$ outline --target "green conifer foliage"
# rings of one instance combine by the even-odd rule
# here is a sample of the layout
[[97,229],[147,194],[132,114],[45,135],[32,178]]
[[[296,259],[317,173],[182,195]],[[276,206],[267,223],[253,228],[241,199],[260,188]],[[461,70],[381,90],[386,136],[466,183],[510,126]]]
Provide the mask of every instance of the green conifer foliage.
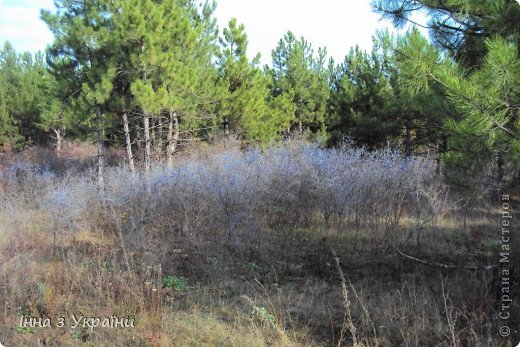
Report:
[[292,32],[288,32],[280,41],[272,53],[273,65],[270,71],[273,81],[272,94],[277,97],[283,94],[286,98],[291,97],[295,108],[294,119],[290,128],[296,128],[301,135],[306,129],[313,133],[325,133],[325,117],[329,95],[329,80],[328,71],[325,65],[326,49],[319,49],[315,56],[311,45],[302,37],[298,41]]
[[289,123],[288,113],[270,102],[267,78],[258,67],[259,55],[250,63],[246,55],[247,49],[247,39],[244,26],[238,24],[233,18],[229,23],[229,27],[224,29],[221,44],[223,49],[218,62],[220,76],[226,92],[222,100],[219,112],[225,127],[230,127],[237,130],[247,141],[253,141],[266,144],[278,137],[284,128],[288,127]]

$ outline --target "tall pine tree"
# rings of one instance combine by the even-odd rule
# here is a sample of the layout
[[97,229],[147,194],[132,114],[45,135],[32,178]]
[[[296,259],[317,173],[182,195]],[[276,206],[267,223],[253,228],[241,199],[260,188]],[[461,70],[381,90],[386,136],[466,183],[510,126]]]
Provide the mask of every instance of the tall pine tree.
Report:
[[311,45],[303,37],[298,40],[292,32],[288,32],[272,52],[273,67],[269,70],[273,81],[273,93],[274,97],[282,96],[291,98],[295,108],[294,119],[291,129],[296,129],[300,135],[307,129],[312,133],[325,133],[325,117],[329,95],[329,84],[328,71],[325,65],[326,50],[320,48],[316,56]]
[[224,30],[221,42],[223,49],[218,61],[220,75],[226,91],[222,100],[219,114],[223,121],[225,132],[229,133],[229,128],[237,130],[246,141],[253,141],[265,144],[276,138],[289,123],[290,114],[283,112],[270,102],[267,80],[258,66],[260,58],[258,54],[250,63],[246,55],[247,47],[247,38],[243,25],[238,25],[235,18],[229,21],[229,27]]

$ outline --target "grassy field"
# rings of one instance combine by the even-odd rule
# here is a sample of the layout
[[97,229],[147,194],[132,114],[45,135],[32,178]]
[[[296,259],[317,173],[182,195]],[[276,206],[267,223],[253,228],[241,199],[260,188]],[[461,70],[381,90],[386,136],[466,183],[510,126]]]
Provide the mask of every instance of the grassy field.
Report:
[[[66,161],[44,151],[2,162],[0,203],[0,342],[7,346],[390,346],[513,346],[520,338],[520,312],[518,300],[518,240],[511,240],[511,299],[507,324],[512,329],[509,338],[500,337],[501,276],[499,270],[501,201],[491,195],[471,199],[446,187],[435,171],[435,162],[425,157],[404,158],[390,150],[373,153],[352,149],[325,150],[305,144],[260,151],[229,150],[205,155],[198,154],[180,158],[174,168],[157,165],[150,173],[130,173],[114,159],[113,166],[107,170],[104,190],[98,189],[92,165],[87,161]],[[511,187],[511,206],[516,206],[518,197]]]

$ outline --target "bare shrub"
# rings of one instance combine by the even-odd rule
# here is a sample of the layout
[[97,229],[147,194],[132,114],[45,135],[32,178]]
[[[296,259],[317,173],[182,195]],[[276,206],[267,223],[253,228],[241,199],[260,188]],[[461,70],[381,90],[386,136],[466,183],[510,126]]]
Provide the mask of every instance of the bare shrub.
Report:
[[203,160],[195,160],[173,168],[159,165],[147,174],[142,173],[132,174],[119,166],[106,171],[106,189],[104,193],[97,192],[93,171],[58,176],[44,167],[19,163],[5,170],[3,180],[3,195],[13,197],[5,200],[18,201],[32,208],[45,207],[52,215],[55,230],[77,230],[77,226],[96,221],[98,229],[121,232],[133,248],[143,246],[155,238],[183,243],[190,240],[193,246],[208,242],[221,249],[228,243],[244,256],[253,248],[260,246],[266,233],[274,232],[280,237],[282,249],[302,229],[328,229],[343,232],[355,231],[357,236],[360,230],[368,232],[379,245],[395,237],[405,211],[414,216],[418,235],[423,227],[445,212],[448,205],[447,192],[433,173],[430,158],[414,157],[403,158],[399,153],[388,150],[377,152],[348,148],[324,150],[312,145],[295,145],[287,147],[273,148],[264,152],[252,149],[244,152],[234,151],[213,155]]

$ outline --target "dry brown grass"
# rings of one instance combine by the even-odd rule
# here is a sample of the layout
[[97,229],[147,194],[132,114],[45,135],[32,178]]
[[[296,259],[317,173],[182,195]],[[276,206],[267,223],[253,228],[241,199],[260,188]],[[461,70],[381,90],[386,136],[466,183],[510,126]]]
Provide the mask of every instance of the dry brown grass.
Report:
[[[90,345],[123,346],[241,346],[292,345],[284,334],[280,334],[251,314],[252,307],[245,306],[237,308],[223,304],[208,304],[214,292],[194,293],[187,295],[179,294],[169,298],[172,293],[153,285],[153,291],[146,289],[144,268],[133,268],[131,273],[120,268],[112,261],[120,256],[119,242],[116,236],[94,234],[88,231],[66,234],[60,238],[58,250],[54,255],[51,233],[30,228],[17,227],[8,232],[2,228],[0,267],[2,271],[2,283],[7,286],[2,304],[0,336],[2,343],[9,345],[24,345],[28,346],[41,344],[66,346],[86,343]],[[113,315],[134,317],[136,323],[133,329],[109,329],[98,327],[91,331],[87,328],[72,329],[71,314],[93,317],[104,317]],[[20,315],[36,317],[50,317],[54,326],[50,328],[20,328]],[[68,324],[62,328],[55,327],[58,317],[68,317]],[[152,302],[157,291],[163,300],[158,306]],[[175,309],[181,305],[185,309]]]
[[[2,233],[0,266],[8,288],[6,304],[1,333],[4,341],[17,345],[36,345],[38,341],[54,345],[72,345],[83,342],[98,345],[200,346],[329,345],[333,344],[350,345],[351,337],[342,335],[343,301],[333,256],[326,253],[326,246],[319,250],[321,240],[311,241],[322,259],[310,249],[292,250],[290,274],[284,273],[285,265],[244,273],[235,279],[227,278],[229,272],[212,268],[214,278],[189,288],[187,293],[175,293],[172,301],[163,290],[164,299],[159,313],[146,304],[152,299],[142,287],[143,269],[138,267],[138,257],[133,263],[132,276],[116,261],[122,257],[116,235],[99,235],[86,230],[60,237],[57,256],[53,257],[52,239],[49,232],[28,228]],[[340,266],[351,278],[356,294],[350,293],[350,329],[358,334],[358,345],[383,346],[453,345],[454,340],[460,345],[500,346],[501,342],[492,334],[497,325],[489,317],[493,310],[486,283],[463,271],[445,271],[411,263],[387,253],[377,255],[363,246],[363,253],[354,250],[345,241],[345,235],[334,236],[329,233],[327,241],[339,246],[338,259]],[[80,329],[36,328],[24,331],[17,326],[21,314],[53,318],[74,313],[103,317],[110,314],[129,315],[136,318],[136,328],[112,330],[100,328],[90,331]],[[273,317],[276,329],[253,312],[253,307],[262,307]],[[306,255],[315,254],[297,266],[293,263]],[[439,288],[439,275],[443,280],[443,287]],[[239,298],[245,295],[250,299],[245,302]],[[185,250],[189,257],[197,255]],[[456,261],[455,257],[443,260]]]

